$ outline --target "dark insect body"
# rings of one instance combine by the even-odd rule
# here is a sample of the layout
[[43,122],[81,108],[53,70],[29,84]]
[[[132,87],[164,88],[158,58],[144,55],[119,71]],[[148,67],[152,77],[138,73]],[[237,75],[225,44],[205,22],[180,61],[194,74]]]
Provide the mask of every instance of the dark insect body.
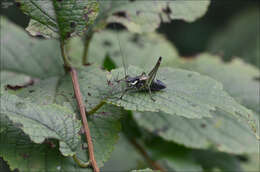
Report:
[[166,88],[166,86],[162,81],[155,79],[155,77],[156,75],[162,59],[160,56],[154,68],[150,71],[148,75],[144,72],[140,75],[135,77],[132,77],[128,75],[123,79],[126,83],[127,86],[120,98],[122,98],[124,94],[128,91],[134,90],[137,91],[149,91],[150,96],[153,101],[155,101],[152,97],[151,92],[154,91],[159,91]]

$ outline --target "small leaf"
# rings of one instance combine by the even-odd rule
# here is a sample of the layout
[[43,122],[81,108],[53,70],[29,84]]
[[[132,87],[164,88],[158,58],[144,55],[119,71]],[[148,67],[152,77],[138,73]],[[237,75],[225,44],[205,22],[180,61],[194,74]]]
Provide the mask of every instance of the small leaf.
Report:
[[97,1],[93,1],[79,0],[78,1],[72,0],[68,0],[64,1],[54,0],[53,3],[54,9],[56,14],[56,18],[59,28],[60,35],[62,39],[65,39],[71,36],[76,34],[81,33],[87,30],[89,26],[93,24],[98,14],[99,8],[99,4]]
[[29,27],[26,29],[34,36],[36,32],[44,36],[51,37],[49,36],[56,37],[56,35],[60,35],[61,39],[63,40],[67,38],[76,34],[79,34],[87,30],[89,26],[93,24],[93,22],[97,16],[99,10],[97,1],[93,1],[77,0],[79,1],[71,0],[62,1],[56,0],[51,1],[47,0],[30,0],[32,1],[24,0],[16,0],[19,4],[22,11],[33,19],[30,23]]
[[68,109],[64,107],[57,105],[53,104],[47,105],[39,105],[31,103],[20,98],[14,95],[5,93],[1,95],[1,115],[6,115],[12,122],[20,124],[19,128],[20,128],[27,134],[28,134],[31,140],[36,143],[42,143],[45,139],[50,138],[54,138],[60,140],[60,151],[66,156],[75,154],[75,150],[79,144],[80,138],[78,134],[80,127],[80,122],[76,119],[74,114]]
[[60,53],[60,49],[58,41],[54,40],[41,40],[35,39],[29,36],[19,27],[10,22],[6,18],[1,17],[1,29],[4,34],[0,37],[1,43],[1,70],[7,70],[15,72],[18,72],[22,74],[26,74],[30,76],[44,78],[52,76],[60,75],[64,74],[62,58]]

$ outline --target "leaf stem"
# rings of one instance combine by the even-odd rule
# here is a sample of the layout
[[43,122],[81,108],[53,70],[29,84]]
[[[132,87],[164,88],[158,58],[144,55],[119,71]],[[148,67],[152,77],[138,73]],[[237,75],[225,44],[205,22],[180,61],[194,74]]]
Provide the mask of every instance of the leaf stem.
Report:
[[81,161],[81,160],[76,157],[76,155],[73,155],[73,159],[81,168],[85,168],[89,166],[90,165],[90,161],[84,162]]
[[71,68],[70,72],[72,79],[75,96],[79,107],[81,116],[84,129],[84,131],[87,141],[89,154],[90,162],[94,170],[94,172],[98,172],[100,171],[97,165],[97,163],[94,156],[94,150],[92,141],[89,128],[88,125],[87,119],[85,111],[85,107],[83,102],[78,81],[77,73],[75,69],[73,68]]
[[69,62],[69,58],[68,60],[67,54],[65,50],[65,44],[64,40],[61,40],[60,43],[61,52],[64,63],[65,69],[70,69],[71,67],[70,63]]
[[90,110],[92,111],[87,112],[87,115],[92,115],[93,114],[105,104],[105,103],[106,102],[102,101],[92,109]]
[[137,142],[135,138],[128,138],[130,143],[138,150],[143,157],[150,165],[154,170],[159,170],[161,172],[165,172],[166,170],[160,165],[150,158],[148,154],[142,146]]
[[91,34],[85,36],[85,43],[83,55],[82,59],[82,63],[83,65],[87,65],[88,63],[88,55],[89,45],[92,38],[93,33],[89,33]]

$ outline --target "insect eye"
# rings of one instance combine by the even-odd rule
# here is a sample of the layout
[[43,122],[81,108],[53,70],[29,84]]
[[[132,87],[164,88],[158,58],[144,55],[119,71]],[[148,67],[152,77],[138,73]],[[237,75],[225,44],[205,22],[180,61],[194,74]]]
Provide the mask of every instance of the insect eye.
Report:
[[135,85],[138,81],[139,80],[135,80],[135,81],[131,83],[131,85]]

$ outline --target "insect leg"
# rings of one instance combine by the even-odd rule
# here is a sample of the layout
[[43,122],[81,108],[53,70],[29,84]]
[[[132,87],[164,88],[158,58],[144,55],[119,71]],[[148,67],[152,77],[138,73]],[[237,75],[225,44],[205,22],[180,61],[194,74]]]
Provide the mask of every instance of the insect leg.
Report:
[[154,102],[155,100],[154,98],[153,100],[151,89],[149,85],[148,88],[150,97]]

